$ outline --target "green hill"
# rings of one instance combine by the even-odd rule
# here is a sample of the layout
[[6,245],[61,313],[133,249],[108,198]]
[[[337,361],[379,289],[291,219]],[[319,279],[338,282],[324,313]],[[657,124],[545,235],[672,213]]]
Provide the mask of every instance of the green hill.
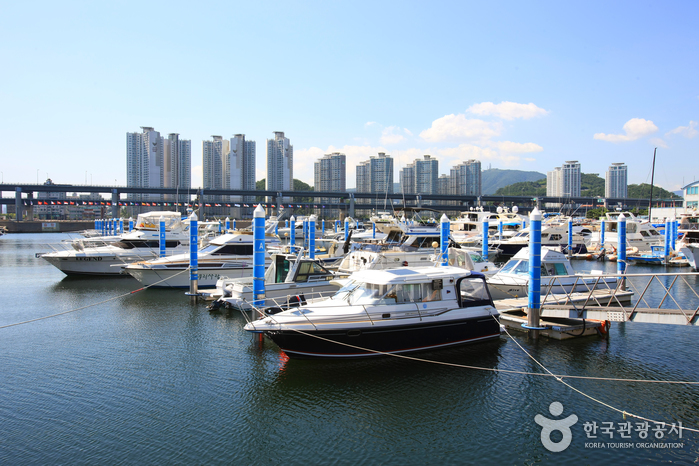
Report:
[[[540,197],[546,195],[546,177],[536,181],[531,181],[519,182],[497,189],[494,195],[513,196],[525,196]],[[581,197],[605,197],[605,180],[596,174],[587,174],[583,173],[581,176]],[[628,198],[635,199],[648,199],[650,196],[650,184],[643,183],[639,185],[634,184],[628,185]],[[680,199],[681,197],[658,186],[653,186],[653,199]]]
[[543,179],[545,189],[545,183],[546,175],[535,171],[508,170],[496,169],[482,170],[482,194],[492,194],[497,192],[501,188],[514,184],[522,182],[534,182]]

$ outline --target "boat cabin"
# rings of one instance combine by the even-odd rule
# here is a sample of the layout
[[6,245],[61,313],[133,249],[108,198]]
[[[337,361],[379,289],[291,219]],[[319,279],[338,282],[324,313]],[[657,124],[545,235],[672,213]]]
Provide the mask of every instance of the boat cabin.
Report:
[[492,306],[492,300],[489,294],[484,275],[476,272],[471,272],[453,267],[436,267],[432,268],[405,268],[382,270],[371,270],[359,272],[352,275],[331,299],[337,301],[345,301],[351,306],[359,305],[370,306],[412,304],[424,304],[423,308],[429,303],[448,301],[456,301],[459,307]]
[[334,274],[323,266],[318,260],[313,260],[307,257],[302,257],[290,254],[274,254],[270,265],[266,270],[264,279],[266,284],[277,283],[304,283],[329,281],[335,278]]
[[[574,275],[575,273],[564,253],[543,247],[541,249],[541,277]],[[529,277],[529,248],[523,248],[504,265],[494,276],[511,275]]]

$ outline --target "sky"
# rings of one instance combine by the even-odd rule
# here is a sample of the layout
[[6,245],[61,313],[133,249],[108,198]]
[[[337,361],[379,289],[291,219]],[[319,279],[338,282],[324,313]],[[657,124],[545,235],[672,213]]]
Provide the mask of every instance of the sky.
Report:
[[0,16],[0,172],[3,182],[32,183],[50,178],[56,183],[126,185],[126,134],[151,125],[163,135],[175,132],[192,141],[192,186],[202,186],[202,140],[242,133],[257,143],[257,179],[266,178],[266,140],[283,130],[294,148],[294,177],[313,185],[313,163],[322,155],[338,151],[347,155],[347,188],[355,187],[355,165],[382,151],[394,157],[395,183],[401,168],[427,153],[438,159],[441,174],[467,159],[480,159],[482,167],[546,172],[568,160],[579,160],[583,172],[603,175],[614,161],[629,165],[629,183],[650,183],[654,148],[658,148],[654,183],[674,192],[699,176],[699,1],[482,2],[449,1],[313,2],[78,2],[4,1]]

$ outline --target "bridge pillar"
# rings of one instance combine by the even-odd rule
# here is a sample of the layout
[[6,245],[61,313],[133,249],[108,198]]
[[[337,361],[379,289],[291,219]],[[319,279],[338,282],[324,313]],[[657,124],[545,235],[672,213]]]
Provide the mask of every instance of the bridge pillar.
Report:
[[355,214],[355,200],[354,195],[353,193],[349,193],[349,217],[350,217],[354,218]]
[[277,193],[277,197],[276,195],[274,199],[274,203],[276,206],[276,214],[277,216],[281,214],[282,208],[279,206],[283,205],[283,200],[281,196],[281,193]]
[[477,202],[476,206],[479,207],[483,206],[482,205],[482,201],[481,196],[478,196],[477,198]]
[[28,201],[27,210],[27,216],[29,220],[33,220],[34,219],[33,206],[33,192],[28,192],[27,195],[27,203]]
[[422,206],[422,197],[421,195],[417,195],[416,198],[416,206],[419,208],[423,207]]
[[22,221],[23,219],[23,207],[21,195],[23,190],[19,187],[16,188],[15,199],[15,203],[16,221]]
[[117,189],[112,189],[112,196],[111,200],[112,204],[112,217],[114,218],[118,218],[120,217],[119,212],[119,204],[118,206],[119,198],[119,193]]

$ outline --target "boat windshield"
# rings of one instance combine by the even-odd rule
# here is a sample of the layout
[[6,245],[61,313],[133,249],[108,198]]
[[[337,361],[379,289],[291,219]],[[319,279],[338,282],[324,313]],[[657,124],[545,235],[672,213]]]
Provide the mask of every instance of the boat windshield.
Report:
[[348,295],[348,302],[350,305],[377,304],[386,293],[387,285],[383,284],[360,283],[357,287],[352,290]]
[[346,284],[337,291],[330,299],[340,301],[347,299],[348,294],[350,293],[359,286],[359,283],[353,280],[349,280]]

